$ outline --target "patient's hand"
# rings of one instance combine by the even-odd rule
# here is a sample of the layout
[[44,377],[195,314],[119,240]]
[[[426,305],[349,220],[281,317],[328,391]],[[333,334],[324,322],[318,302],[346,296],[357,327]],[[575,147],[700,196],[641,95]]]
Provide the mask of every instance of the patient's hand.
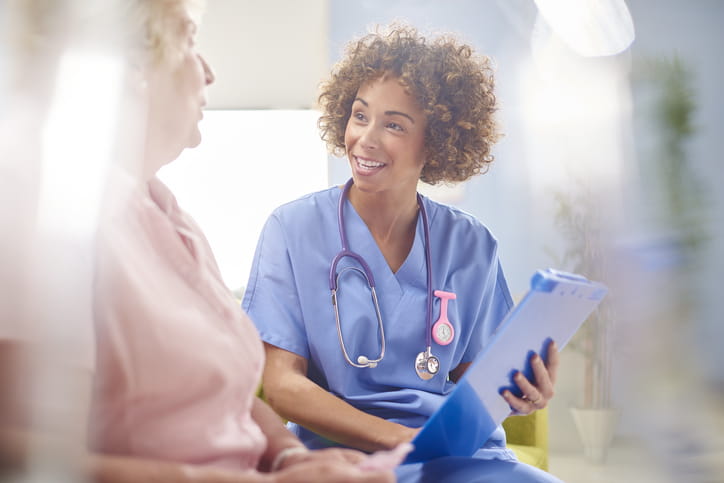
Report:
[[281,468],[286,468],[301,463],[308,462],[331,461],[344,462],[356,465],[360,463],[366,459],[367,455],[360,451],[351,449],[339,448],[329,448],[292,454],[285,459]]
[[280,482],[367,482],[371,483],[378,482],[394,482],[394,475],[392,470],[396,464],[377,465],[368,463],[365,467],[365,461],[372,457],[358,451],[340,448],[330,448],[289,455],[280,471],[270,474],[274,481]]
[[302,463],[278,472],[267,474],[265,481],[280,483],[390,483],[396,481],[393,471],[366,471],[353,465],[332,461],[319,461]]

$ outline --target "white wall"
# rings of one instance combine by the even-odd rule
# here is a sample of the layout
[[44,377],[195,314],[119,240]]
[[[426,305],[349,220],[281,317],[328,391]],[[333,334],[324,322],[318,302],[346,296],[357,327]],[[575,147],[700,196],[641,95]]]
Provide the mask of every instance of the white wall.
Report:
[[328,13],[327,0],[208,0],[198,39],[199,50],[206,58],[216,73],[217,81],[209,90],[209,109],[263,109],[268,108],[301,109],[314,107],[317,85],[327,72],[327,45]]

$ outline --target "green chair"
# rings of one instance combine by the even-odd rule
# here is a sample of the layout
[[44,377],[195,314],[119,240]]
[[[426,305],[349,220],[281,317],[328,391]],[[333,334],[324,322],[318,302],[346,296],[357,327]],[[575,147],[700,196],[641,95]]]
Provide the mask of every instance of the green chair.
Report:
[[503,422],[503,426],[506,432],[508,446],[516,455],[520,461],[547,471],[549,467],[548,460],[548,409],[546,408],[526,416],[512,416],[508,418]]

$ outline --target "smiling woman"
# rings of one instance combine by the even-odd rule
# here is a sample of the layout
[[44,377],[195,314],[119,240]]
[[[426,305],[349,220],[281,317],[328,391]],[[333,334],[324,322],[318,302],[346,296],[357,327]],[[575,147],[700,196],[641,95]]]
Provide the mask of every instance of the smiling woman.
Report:
[[[384,76],[360,87],[356,98],[352,106],[352,114],[345,130],[345,145],[352,170],[357,181],[356,188],[364,192],[371,191],[380,197],[401,186],[415,190],[424,164],[424,142],[426,123],[426,116],[414,98],[410,96],[397,78]],[[384,172],[383,183],[366,182]]]
[[[447,396],[513,304],[498,256],[497,241],[482,223],[466,213],[417,194],[418,181],[429,183],[462,181],[485,170],[492,160],[490,149],[498,137],[493,113],[496,109],[489,59],[474,54],[471,48],[448,36],[428,40],[411,27],[395,25],[351,42],[342,61],[335,66],[320,95],[322,137],[333,152],[346,155],[353,176],[343,187],[333,186],[281,205],[269,216],[261,234],[243,303],[265,342],[264,392],[273,408],[292,423],[290,427],[309,447],[344,446],[373,451],[408,443]],[[399,481],[486,481],[555,482],[555,477],[519,462],[506,447],[504,429],[498,428],[473,457],[403,465],[396,471]],[[545,407],[553,393],[558,361],[556,348],[549,349],[547,366],[538,355],[532,359],[536,379],[516,378],[525,397],[501,395],[515,412],[527,414]],[[449,334],[434,333],[433,317],[442,318],[443,299],[452,301],[445,308]]]
[[[361,85],[386,76],[396,77],[425,117],[426,160],[420,178],[424,183],[435,184],[441,181],[458,182],[485,171],[492,160],[491,147],[499,139],[494,114],[497,109],[491,60],[474,52],[470,46],[462,44],[452,37],[441,36],[429,42],[419,40],[417,32],[410,27],[398,26],[387,31],[368,35],[348,47],[347,56],[335,66],[329,80],[323,85],[319,100],[323,113],[320,122],[321,135],[333,152],[340,156],[346,154],[344,137],[353,104]],[[430,61],[420,61],[423,56],[430,56]]]

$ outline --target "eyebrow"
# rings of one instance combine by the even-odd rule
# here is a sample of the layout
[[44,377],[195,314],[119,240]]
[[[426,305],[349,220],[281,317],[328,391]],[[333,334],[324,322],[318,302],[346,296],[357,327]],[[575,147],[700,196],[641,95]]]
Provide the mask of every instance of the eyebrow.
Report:
[[[387,115],[397,115],[402,116],[407,118],[414,124],[415,124],[415,120],[409,115],[403,112],[397,111],[385,111],[384,114]],[[365,107],[369,107],[368,103],[363,99],[359,97],[358,97],[354,100],[361,102]]]

